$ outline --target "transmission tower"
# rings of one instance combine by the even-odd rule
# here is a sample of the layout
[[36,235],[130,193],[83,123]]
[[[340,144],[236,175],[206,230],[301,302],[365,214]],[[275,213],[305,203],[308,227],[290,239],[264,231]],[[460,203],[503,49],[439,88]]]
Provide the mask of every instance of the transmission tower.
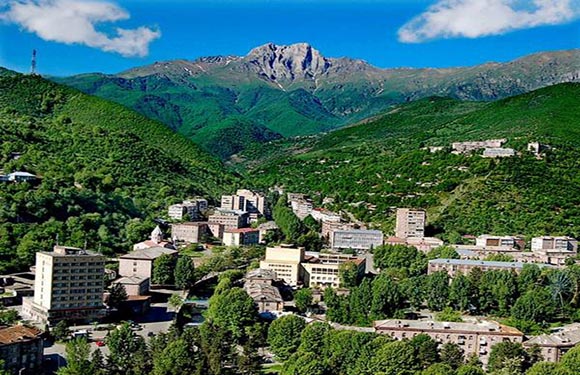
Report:
[[37,60],[36,62],[37,57],[37,53],[36,49],[33,49],[32,53],[31,68],[31,75],[36,75],[36,66]]

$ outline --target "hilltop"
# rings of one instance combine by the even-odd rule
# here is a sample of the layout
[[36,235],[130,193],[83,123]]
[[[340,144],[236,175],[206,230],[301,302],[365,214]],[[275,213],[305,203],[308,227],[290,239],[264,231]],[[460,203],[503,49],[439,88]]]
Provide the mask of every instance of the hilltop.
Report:
[[507,63],[489,63],[473,67],[438,69],[380,69],[360,60],[345,58],[328,58],[306,43],[282,46],[269,43],[254,49],[245,56],[227,56],[205,57],[194,60],[173,60],[135,68],[115,75],[85,74],[56,80],[86,92],[118,102],[164,123],[172,129],[190,138],[207,150],[223,158],[239,152],[254,143],[266,142],[280,138],[315,134],[328,131],[364,119],[388,109],[393,105],[436,95],[471,101],[491,101],[527,92],[539,88],[563,82],[575,82],[580,80],[576,64],[580,55],[580,50],[539,53]]
[[[365,122],[322,135],[275,141],[248,150],[235,157],[235,166],[245,166],[245,172],[264,186],[280,186],[292,191],[307,193],[319,201],[324,197],[333,197],[336,203],[329,208],[347,210],[363,221],[379,223],[387,232],[392,230],[394,207],[423,207],[428,209],[431,233],[457,240],[458,235],[487,233],[540,235],[560,233],[579,237],[580,171],[577,164],[580,159],[580,84],[561,84],[494,102],[466,102],[445,98],[429,98],[397,106],[385,114]],[[507,138],[506,147],[513,147],[519,154],[511,158],[487,159],[477,155],[455,155],[450,152],[451,142],[484,140],[492,138]],[[540,160],[526,150],[527,142],[538,141],[552,146]],[[444,146],[443,150],[431,154],[429,146]]]
[[140,241],[152,228],[151,220],[175,200],[197,195],[213,198],[232,187],[237,179],[226,172],[221,163],[182,136],[174,133],[162,124],[144,117],[119,105],[37,77],[15,74],[0,75],[0,123],[2,127],[0,157],[0,168],[6,173],[13,171],[27,171],[41,178],[35,183],[0,183],[0,270],[16,269],[31,265],[35,251],[49,249],[55,242],[57,234],[60,242],[73,246],[88,246],[106,253],[128,251],[132,242]]

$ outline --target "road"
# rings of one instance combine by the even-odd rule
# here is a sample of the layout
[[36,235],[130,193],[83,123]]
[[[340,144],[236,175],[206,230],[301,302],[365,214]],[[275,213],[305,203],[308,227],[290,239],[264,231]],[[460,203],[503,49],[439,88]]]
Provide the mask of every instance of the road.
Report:
[[[172,322],[172,315],[167,313],[167,303],[154,303],[146,316],[139,318],[134,318],[135,322],[139,323],[143,330],[134,331],[148,340],[150,334],[157,334],[161,332],[167,332]],[[65,356],[66,350],[65,345],[60,343],[55,343],[44,348],[44,356],[47,363],[47,367],[53,370],[66,364]],[[95,326],[91,325],[79,325],[70,327],[71,331],[86,330],[90,332],[90,343],[91,353],[99,348],[105,357],[110,354],[109,350],[107,346],[98,347],[96,344],[97,341],[104,341],[108,331],[106,330],[95,330]],[[104,327],[109,326],[106,324],[102,324],[98,327]]]

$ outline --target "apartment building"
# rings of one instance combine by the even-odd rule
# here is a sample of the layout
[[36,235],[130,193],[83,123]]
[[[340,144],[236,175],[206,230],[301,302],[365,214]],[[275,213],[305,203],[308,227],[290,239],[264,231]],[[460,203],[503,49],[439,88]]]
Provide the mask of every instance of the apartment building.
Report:
[[511,148],[492,147],[490,148],[485,148],[483,152],[482,157],[487,158],[511,157],[515,156],[515,150]]
[[103,287],[105,257],[96,253],[73,247],[55,246],[52,252],[37,252],[34,291],[34,297],[23,299],[23,314],[30,319],[44,323],[57,321],[65,319],[70,320],[87,321],[99,318],[104,315],[103,300]]
[[492,140],[478,141],[456,142],[452,143],[452,152],[457,154],[468,153],[481,149],[490,148],[501,148],[506,141],[507,143],[507,139],[490,139]]
[[301,264],[304,260],[304,255],[305,253],[303,248],[296,248],[283,245],[279,247],[268,247],[266,250],[265,259],[260,262],[260,268],[262,269],[274,271],[279,279],[283,280],[287,284],[291,286],[298,286],[303,279],[303,275],[304,271]]
[[357,267],[358,272],[361,277],[366,271],[366,259],[345,254],[331,253],[308,253],[302,264],[304,270],[303,275],[303,285],[312,288],[319,288],[323,289],[327,287],[337,288],[341,286],[340,275],[340,266],[345,263],[350,262],[354,263]]
[[185,200],[181,203],[172,205],[168,207],[168,214],[169,218],[180,221],[185,219],[187,214],[190,220],[200,220],[203,218],[202,213],[208,210],[208,201],[203,198],[197,198],[192,200]]
[[321,208],[315,208],[311,210],[310,215],[316,220],[320,222],[331,222],[338,223],[342,221],[341,215],[332,211]]
[[291,200],[290,203],[293,213],[301,220],[303,220],[312,213],[312,211],[314,208],[313,204],[311,201],[304,199],[298,199],[294,200]]
[[523,249],[525,246],[525,241],[521,237],[509,236],[498,236],[490,235],[484,234],[486,235],[481,235],[476,238],[476,246],[483,248],[490,247],[502,247],[508,249],[514,248]]
[[208,217],[208,223],[216,224],[220,224],[224,226],[224,230],[231,229],[236,229],[246,227],[248,224],[248,220],[249,216],[247,212],[239,210],[233,210],[220,208],[215,210],[215,212]]
[[[438,259],[430,260],[428,264],[428,274],[443,271],[449,274],[452,278],[459,274],[469,274],[473,269],[478,268],[485,272],[485,271],[498,270],[512,270],[519,273],[523,268],[526,263],[520,262],[510,262],[490,261],[455,259],[444,259],[440,258]],[[554,266],[547,264],[536,264],[540,267],[554,267]]]
[[175,250],[159,247],[158,247],[134,251],[119,257],[119,276],[126,277],[139,277],[145,279],[149,279],[152,277],[154,260],[163,255],[170,255],[176,257],[179,253]]
[[27,375],[35,375],[43,373],[43,346],[42,331],[36,328],[22,325],[13,325],[15,326],[4,327],[0,328],[0,360],[4,361],[4,369],[12,374]]
[[225,246],[242,246],[257,245],[259,242],[260,234],[259,230],[251,228],[240,228],[236,229],[228,229],[224,230],[223,235],[222,241]]
[[221,208],[228,210],[238,210],[247,212],[252,222],[257,220],[259,217],[267,215],[267,208],[265,195],[246,189],[240,189],[233,195],[224,195],[221,199]]
[[396,221],[395,236],[402,239],[413,238],[421,238],[425,237],[426,212],[423,210],[417,210],[406,208],[398,208],[396,212]]
[[321,224],[321,235],[324,239],[329,241],[330,242],[331,233],[335,231],[342,230],[354,230],[356,226],[352,223],[337,222],[333,222],[323,221]]
[[538,237],[532,238],[531,245],[531,250],[535,252],[538,251],[542,252],[547,251],[564,251],[577,252],[578,248],[578,241],[574,238],[563,236],[558,237],[548,236],[544,236],[542,237]]
[[535,346],[539,347],[544,361],[553,362],[558,362],[565,353],[580,343],[580,323],[575,323],[563,327],[556,332],[549,334],[545,334],[533,337],[525,342],[524,345],[527,348],[531,348]]
[[474,323],[462,323],[442,322],[415,320],[402,320],[392,319],[390,320],[375,321],[373,325],[376,333],[388,335],[397,340],[410,339],[420,334],[426,334],[436,341],[442,344],[449,343],[454,343],[458,345],[463,349],[464,355],[467,358],[473,355],[479,358],[485,367],[489,360],[489,355],[492,347],[496,344],[507,341],[519,343],[523,341],[523,333],[516,329],[511,327],[505,326],[493,321],[486,321]]
[[345,249],[364,250],[369,250],[377,247],[383,245],[384,237],[383,232],[378,230],[336,230],[331,233],[330,240],[330,244],[331,248],[339,250]]
[[149,292],[150,288],[150,279],[136,276],[132,276],[128,277],[122,277],[112,282],[112,285],[118,284],[123,285],[127,294],[131,296],[141,296],[145,295]]
[[174,242],[197,243],[202,243],[207,235],[208,233],[208,222],[186,222],[182,223],[171,224],[171,236]]

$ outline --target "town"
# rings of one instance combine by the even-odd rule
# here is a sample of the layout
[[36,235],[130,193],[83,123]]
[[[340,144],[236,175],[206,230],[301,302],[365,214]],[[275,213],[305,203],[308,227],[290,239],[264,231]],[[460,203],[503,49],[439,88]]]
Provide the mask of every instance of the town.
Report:
[[[97,249],[75,248],[56,242],[54,247],[37,253],[35,264],[30,271],[0,276],[4,313],[12,312],[7,326],[0,328],[0,356],[9,371],[27,374],[51,373],[67,363],[67,346],[76,340],[88,340],[92,352],[100,352],[99,356],[111,355],[113,336],[124,329],[146,340],[166,333],[175,325],[182,329],[199,326],[208,318],[214,291],[224,285],[240,286],[253,302],[260,319],[267,322],[297,318],[307,325],[327,323],[337,330],[369,332],[405,341],[425,334],[440,348],[457,351],[465,360],[475,357],[483,368],[488,368],[495,345],[513,343],[527,350],[535,350],[544,361],[557,363],[565,353],[580,342],[580,325],[576,323],[545,329],[526,330],[525,323],[515,327],[509,323],[539,321],[535,316],[513,311],[530,292],[489,303],[500,305],[497,310],[477,305],[459,285],[475,278],[483,284],[486,274],[521,282],[523,277],[565,275],[562,271],[578,262],[578,241],[572,237],[547,235],[528,239],[522,234],[509,236],[485,234],[463,236],[462,244],[450,244],[426,235],[427,212],[418,208],[398,208],[394,210],[395,226],[391,234],[352,221],[348,214],[316,206],[307,195],[275,189],[267,194],[240,188],[234,194],[222,196],[218,207],[212,207],[206,198],[196,197],[170,205],[149,236],[125,254],[112,258],[101,255]],[[424,291],[417,301],[410,301],[411,294],[401,292],[392,300],[383,295],[402,286],[392,285],[375,290],[375,285],[384,275],[392,282],[424,278],[423,286],[410,286]],[[362,292],[374,301],[368,310],[377,309],[373,295],[384,296],[376,314],[352,318],[342,304],[360,303],[350,299]],[[260,363],[273,366],[286,356],[269,341],[260,347]],[[289,232],[302,226],[308,228],[299,244],[282,242],[291,238]],[[452,147],[459,152],[488,146],[470,143]],[[449,289],[455,293],[466,293],[464,300],[450,294]],[[429,293],[441,293],[442,303]],[[333,203],[329,197],[322,204]],[[434,283],[435,291],[427,289]],[[445,300],[458,301],[450,305]]]

